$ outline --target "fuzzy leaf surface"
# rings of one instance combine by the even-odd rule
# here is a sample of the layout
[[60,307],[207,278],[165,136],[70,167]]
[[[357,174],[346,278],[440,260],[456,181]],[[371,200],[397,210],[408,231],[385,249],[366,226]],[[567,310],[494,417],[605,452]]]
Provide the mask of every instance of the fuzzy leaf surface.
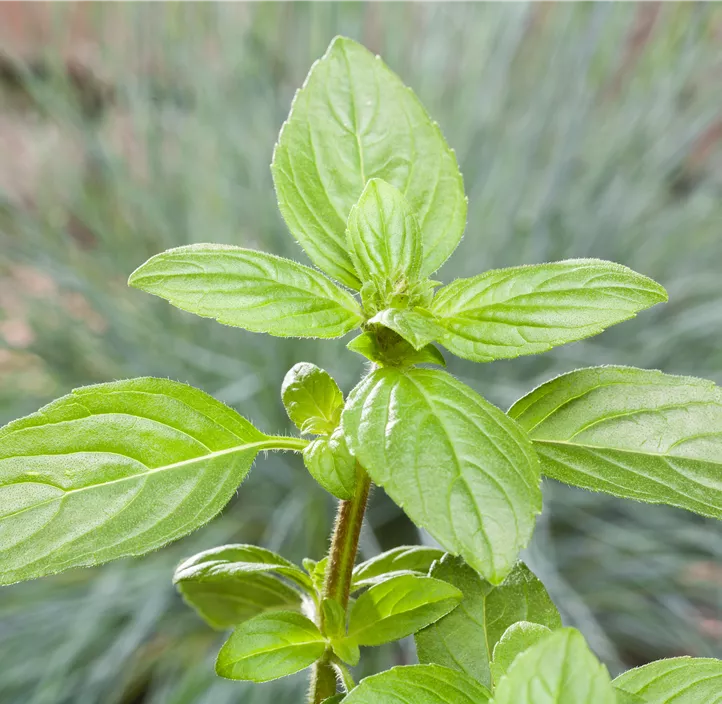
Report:
[[359,44],[347,38],[336,37],[322,58],[314,64],[303,86],[295,96],[289,117],[282,129],[273,157],[272,172],[280,209],[289,229],[316,265],[337,280],[356,290],[361,286],[345,237],[346,225],[352,207],[357,203],[369,180],[379,178],[397,188],[409,203],[420,227],[424,253],[420,275],[426,276],[438,269],[458,245],[465,227],[466,205],[462,179],[454,153],[450,150],[437,124],[432,121],[417,98],[384,63]]
[[281,390],[282,401],[289,417],[303,433],[320,434],[331,433],[338,425],[344,402],[343,395],[336,382],[326,371],[310,363],[303,362],[295,365],[285,375]]
[[187,385],[163,379],[141,378],[80,388],[39,410],[0,429],[0,585],[50,574],[74,567],[95,565],[122,557],[144,554],[193,531],[215,516],[233,496],[259,451],[277,446],[276,440],[261,433],[237,413],[206,394]]
[[396,667],[376,675],[366,678],[343,700],[345,704],[482,704],[491,700],[489,691],[477,682],[458,671],[435,665],[411,665],[413,666]]
[[130,276],[129,285],[165,299],[180,309],[254,332],[283,337],[333,338],[342,336],[359,325],[361,321],[360,310],[354,298],[316,270],[271,254],[233,246],[213,244],[195,244],[168,250],[151,258]]
[[356,461],[349,451],[341,428],[339,427],[329,436],[318,437],[309,444],[303,451],[304,462],[309,472],[324,489],[339,499],[347,500],[353,497],[355,489],[357,476]]
[[441,558],[444,554],[442,550],[423,546],[399,546],[376,556],[357,565],[353,570],[352,591],[375,584],[399,573],[412,573],[427,575],[433,562]]
[[664,503],[718,519],[722,518],[722,390],[710,381],[626,367],[611,366],[581,369],[552,379],[515,403],[509,412],[531,436],[541,461],[543,473],[555,479],[583,488],[652,503]]
[[461,592],[453,586],[445,582],[423,576],[407,574],[394,577],[373,586],[359,597],[351,609],[349,619],[348,638],[360,646],[373,646],[401,639],[412,634],[440,618],[456,607],[462,598]]
[[494,692],[493,704],[617,704],[616,695],[606,668],[601,664],[589,649],[582,635],[576,629],[564,628],[551,633],[514,659],[505,676],[501,678]]
[[443,371],[416,368],[405,370],[382,368],[371,372],[351,393],[342,416],[342,426],[350,449],[375,482],[380,485],[416,524],[426,529],[449,552],[462,555],[466,561],[493,583],[499,584],[512,568],[519,552],[529,541],[541,504],[538,461],[528,439],[512,420],[465,385]]
[[543,585],[523,562],[517,563],[501,585],[496,587],[485,580],[459,558],[447,555],[433,565],[430,576],[443,580],[457,587],[463,593],[463,599],[458,608],[415,635],[418,658],[421,663],[433,663],[460,670],[490,689],[492,683],[491,664],[494,647],[508,628],[517,621],[532,621],[552,629],[561,627],[560,616]]
[[492,270],[471,278],[459,279],[438,290],[430,309],[447,333],[439,340],[452,354],[478,362],[483,362],[545,352],[553,347],[596,335],[611,325],[630,319],[640,311],[667,300],[667,293],[658,283],[619,264],[595,259],[577,259],[544,264]]
[[347,237],[351,257],[354,263],[356,272],[362,282],[373,281],[394,283],[401,280],[414,281],[419,277],[423,248],[417,220],[410,206],[398,189],[383,180],[373,178],[368,181],[358,202],[351,210],[348,220]]
[[378,324],[391,329],[412,345],[417,352],[424,348],[432,342],[443,337],[444,332],[429,313],[423,309],[415,308],[408,309],[390,308],[376,313],[368,322],[372,324]]
[[227,679],[265,682],[292,674],[308,667],[324,654],[326,647],[326,642],[315,624],[303,615],[292,612],[274,612],[260,615],[243,623],[235,629],[220,651],[216,663],[216,674]]
[[173,581],[186,602],[191,606],[213,627],[222,629],[234,626],[265,611],[276,610],[301,610],[302,598],[298,591],[273,575],[282,575],[306,592],[313,592],[310,578],[296,566],[275,553],[253,545],[227,545],[202,552],[181,563],[175,572]]
[[392,366],[411,366],[419,364],[434,364],[446,367],[445,359],[439,350],[430,344],[418,351],[409,343],[393,331],[389,330],[390,334],[380,341],[377,335],[366,332],[359,335],[346,345],[348,349],[357,353],[378,364]]
[[615,679],[613,683],[618,689],[637,696],[647,704],[701,704],[707,702],[712,703],[722,701],[722,660],[707,658],[678,657],[658,661],[627,671]]

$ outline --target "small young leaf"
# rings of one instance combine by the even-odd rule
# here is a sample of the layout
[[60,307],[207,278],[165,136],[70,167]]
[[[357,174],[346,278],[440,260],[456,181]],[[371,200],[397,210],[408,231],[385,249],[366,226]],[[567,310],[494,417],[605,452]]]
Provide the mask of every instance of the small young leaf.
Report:
[[463,597],[459,590],[443,581],[416,575],[400,575],[373,586],[359,597],[351,609],[348,630],[348,639],[361,646],[373,646],[401,639],[412,634],[440,618],[456,607]]
[[521,621],[511,625],[505,632],[493,648],[493,659],[491,665],[492,678],[496,684],[504,676],[514,660],[517,656],[551,633],[550,629],[545,626],[527,621]]
[[626,367],[610,366],[581,369],[558,377],[542,385],[518,401],[509,412],[530,435],[541,460],[543,473],[555,479],[588,489],[652,503],[664,503],[718,519],[722,518],[722,390],[709,381]]
[[678,657],[653,662],[625,672],[612,682],[618,690],[639,696],[645,704],[698,704],[718,702],[722,693],[722,660],[707,658]]
[[581,633],[570,627],[551,632],[513,660],[505,676],[500,679],[494,694],[494,704],[616,704],[616,696],[606,669],[590,651]]
[[186,603],[190,606],[213,628],[223,630],[237,625],[264,612],[281,610],[286,611],[302,611],[302,598],[298,591],[276,578],[265,574],[252,573],[215,581],[190,581],[177,583],[178,589]]
[[349,451],[341,428],[339,427],[329,436],[318,437],[309,444],[303,451],[304,462],[309,472],[324,489],[339,499],[347,500],[352,498],[355,490],[357,474],[356,461]]
[[382,336],[386,338],[392,338],[379,340],[379,335],[368,332],[363,333],[355,338],[347,345],[348,349],[362,355],[371,361],[386,366],[396,366],[405,367],[420,364],[434,364],[442,366],[447,366],[444,358],[440,351],[431,344],[418,351],[409,343],[396,333],[389,330],[390,335]]
[[165,299],[180,309],[254,332],[266,333],[276,336],[330,338],[340,337],[361,324],[360,310],[354,298],[317,271],[293,261],[262,252],[225,245],[195,244],[168,250],[151,258],[129,277],[129,285]]
[[416,524],[426,529],[450,552],[462,555],[468,563],[493,583],[500,583],[512,567],[520,551],[527,543],[533,530],[535,516],[541,509],[538,462],[529,441],[513,421],[466,386],[443,371],[415,368],[407,370],[383,368],[371,372],[351,393],[342,416],[343,430],[351,451],[370,475],[407,514]]
[[324,598],[321,603],[321,609],[323,617],[324,629],[323,627],[324,634],[330,638],[337,639],[346,636],[346,615],[344,610],[336,600],[329,598]]
[[325,371],[313,364],[304,362],[296,364],[287,372],[282,383],[281,397],[289,417],[302,433],[321,434],[331,433],[338,425],[344,402],[343,394],[334,379]]
[[357,565],[353,570],[352,591],[379,583],[392,576],[396,576],[400,573],[412,573],[427,575],[433,562],[443,556],[443,551],[435,548],[420,546],[401,546],[385,552]]
[[412,666],[396,667],[365,679],[343,700],[345,704],[483,704],[490,701],[490,692],[477,682],[458,671],[435,665],[414,665]]
[[358,202],[351,210],[348,220],[346,233],[351,257],[361,282],[374,281],[392,284],[402,280],[413,281],[418,278],[422,257],[422,243],[418,224],[410,206],[399,190],[382,180],[375,178],[368,181]]
[[378,324],[391,329],[412,345],[416,351],[420,351],[430,343],[443,337],[444,331],[435,321],[432,315],[421,308],[407,309],[390,308],[379,312],[368,321],[369,324]]
[[439,130],[415,96],[385,64],[359,44],[349,39],[336,37],[322,58],[314,64],[303,86],[295,96],[289,117],[282,129],[273,157],[272,172],[281,212],[291,232],[316,265],[344,284],[357,289],[361,283],[356,273],[345,236],[347,217],[371,178],[379,178],[398,188],[409,203],[418,220],[422,236],[424,253],[421,275],[426,276],[438,269],[458,245],[465,227],[466,201],[456,159]]
[[612,325],[631,318],[637,313],[667,299],[667,294],[659,284],[619,264],[593,259],[577,259],[537,265],[492,270],[471,278],[457,280],[439,290],[431,305],[431,311],[447,332],[440,342],[457,356],[479,362],[545,352],[553,347],[595,335]]
[[561,627],[560,616],[543,585],[523,563],[517,563],[501,585],[496,587],[484,580],[459,558],[447,555],[433,565],[430,576],[447,582],[460,589],[465,598],[457,609],[415,635],[418,657],[421,663],[433,663],[460,670],[490,688],[492,681],[490,666],[495,645],[510,626],[518,621],[532,621],[553,629]]
[[325,653],[326,643],[321,633],[312,621],[298,613],[288,612],[273,612],[260,615],[243,623],[235,629],[220,651],[216,663],[216,673],[224,678],[257,682],[265,682],[292,674],[308,667]]
[[328,562],[328,557],[325,557],[317,562],[308,558],[303,560],[303,565],[309,575],[316,593],[320,595],[323,591],[323,584],[325,577],[326,570]]
[[258,546],[243,544],[231,544],[210,549],[197,554],[181,563],[176,569],[173,580],[175,584],[192,581],[203,582],[220,581],[239,576],[256,573],[269,572],[280,574],[294,582],[306,592],[312,593],[313,589],[311,580],[300,568],[276,553]]
[[297,590],[292,588],[271,575],[280,574],[291,580],[307,593],[314,592],[310,578],[297,567],[273,552],[251,545],[227,545],[202,552],[183,562],[176,570],[173,580],[185,601],[197,611],[211,626],[221,629],[236,625],[265,611],[274,610],[301,610],[302,599]]
[[189,533],[214,517],[233,496],[259,451],[284,446],[279,438],[269,438],[228,407],[204,393],[186,385],[163,379],[142,378],[80,388],[29,416],[0,429],[0,585],[30,579],[74,567],[95,565],[122,557],[144,554]]

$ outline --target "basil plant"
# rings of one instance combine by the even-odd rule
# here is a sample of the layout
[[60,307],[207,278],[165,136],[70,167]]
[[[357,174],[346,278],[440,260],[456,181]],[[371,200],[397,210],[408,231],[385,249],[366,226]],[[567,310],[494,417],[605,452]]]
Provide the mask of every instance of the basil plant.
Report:
[[[368,359],[368,371],[346,398],[328,373],[306,361],[293,366],[282,382],[281,397],[299,436],[266,434],[233,410],[198,389],[168,379],[138,378],[80,388],[0,430],[0,583],[7,584],[152,551],[204,525],[230,501],[262,450],[297,452],[316,481],[340,501],[328,556],[297,565],[263,548],[241,544],[225,545],[188,558],[175,571],[174,582],[186,602],[214,628],[231,631],[215,662],[219,677],[263,683],[310,668],[307,702],[358,704],[703,704],[721,700],[722,661],[682,657],[650,663],[612,680],[579,631],[565,626],[541,582],[517,557],[530,540],[542,503],[540,476],[620,497],[678,507],[709,517],[722,518],[722,392],[710,381],[621,366],[583,368],[549,380],[503,412],[445,371],[441,350],[478,363],[534,354],[596,334],[668,298],[662,286],[622,265],[590,258],[492,270],[444,284],[433,277],[462,239],[468,205],[455,155],[413,92],[380,60],[354,41],[336,37],[297,93],[273,154],[272,172],[281,213],[290,231],[316,268],[260,251],[208,243],[181,247],[156,255],[130,275],[129,285],[163,298],[184,310],[250,331],[284,337],[338,338],[356,331],[347,349]],[[356,565],[359,534],[371,484],[375,483],[442,547],[400,547]],[[420,664],[393,668],[355,683],[352,673],[362,650],[414,635]]]

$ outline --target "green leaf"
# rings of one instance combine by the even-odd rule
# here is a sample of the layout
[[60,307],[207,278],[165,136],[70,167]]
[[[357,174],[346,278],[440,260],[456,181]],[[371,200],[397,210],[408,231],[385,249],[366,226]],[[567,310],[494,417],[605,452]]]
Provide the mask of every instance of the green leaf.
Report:
[[351,589],[353,591],[379,583],[390,577],[405,573],[412,573],[427,575],[433,562],[443,556],[443,551],[435,548],[420,546],[399,546],[376,556],[359,564],[354,568]]
[[482,704],[491,700],[489,691],[477,682],[460,672],[436,665],[412,665],[414,666],[396,667],[365,679],[343,700],[345,704]]
[[344,610],[338,602],[330,598],[323,598],[321,604],[321,609],[323,617],[323,628],[324,634],[331,638],[339,638],[345,636],[346,632],[346,615]]
[[341,693],[333,696],[323,701],[322,704],[338,704],[344,700],[345,694]]
[[361,282],[375,281],[383,284],[387,282],[392,285],[400,281],[415,281],[419,276],[423,248],[417,220],[410,206],[398,189],[382,180],[375,178],[368,181],[358,202],[351,210],[348,220],[346,234],[349,246],[349,253]]
[[307,593],[314,593],[310,578],[296,566],[271,551],[251,545],[227,545],[202,552],[183,562],[176,570],[173,580],[185,601],[197,611],[211,626],[221,629],[236,625],[260,613],[271,610],[301,610],[302,598],[297,591],[272,575],[279,574],[291,580]]
[[345,237],[347,218],[371,178],[379,178],[398,188],[409,203],[419,223],[423,242],[424,258],[420,274],[426,276],[438,269],[458,245],[465,227],[466,205],[462,182],[455,156],[417,98],[385,64],[359,44],[349,39],[336,37],[323,58],[314,64],[303,86],[295,96],[289,117],[283,127],[274,153],[272,171],[281,212],[290,230],[316,265],[344,284],[357,289],[360,285]]
[[278,579],[264,574],[249,574],[220,581],[184,582],[178,583],[178,588],[185,602],[190,606],[211,626],[219,630],[226,630],[264,612],[277,610],[294,611],[301,611],[302,599],[298,592]]
[[493,704],[616,704],[616,696],[606,669],[590,651],[582,635],[575,629],[565,628],[553,632],[515,658],[505,675],[500,680],[494,694]]
[[313,364],[304,362],[294,365],[286,374],[283,381],[281,391],[282,400],[289,417],[301,432],[313,434],[329,434],[338,426],[344,402],[343,394],[334,379],[325,371]]
[[340,337],[361,324],[360,308],[353,297],[315,270],[286,259],[262,252],[225,245],[196,244],[168,250],[151,258],[129,277],[129,285],[165,299],[180,309],[254,332],[267,333],[276,336],[330,338]]
[[718,519],[722,517],[722,390],[709,381],[626,367],[611,366],[582,369],[558,377],[544,384],[517,402],[509,412],[530,435],[541,460],[543,473],[555,479],[588,489],[652,503],[664,503]]
[[511,625],[505,632],[493,648],[493,659],[491,665],[491,670],[494,682],[498,683],[501,678],[505,675],[515,658],[520,654],[551,633],[550,629],[545,626],[527,621],[521,621]]
[[633,694],[617,689],[615,689],[616,697],[616,704],[648,704],[647,700],[643,699],[643,698]]
[[324,489],[339,499],[347,500],[353,497],[355,490],[357,474],[356,461],[349,451],[341,428],[339,427],[329,436],[318,437],[309,444],[303,452],[304,463],[309,472]]
[[430,575],[453,585],[463,592],[463,600],[459,607],[432,625],[417,633],[415,637],[419,662],[434,663],[462,671],[490,688],[492,681],[490,664],[494,647],[508,628],[518,621],[532,621],[553,629],[561,627],[560,616],[543,585],[523,562],[517,563],[501,585],[495,587],[482,578],[459,558],[447,555],[433,565]]
[[143,554],[190,533],[214,517],[233,496],[260,450],[277,448],[302,449],[305,441],[265,436],[234,411],[197,389],[165,379],[142,378],[80,388],[29,416],[0,429],[0,584],[9,584],[75,567],[95,565],[122,557]]
[[368,321],[369,324],[379,324],[394,331],[413,346],[415,350],[419,351],[435,340],[442,338],[444,332],[436,322],[431,314],[421,308],[405,309],[390,308],[379,312]]
[[613,683],[618,689],[640,697],[645,704],[698,704],[718,702],[722,691],[722,660],[707,658],[678,657],[658,661],[627,671],[615,679]]
[[265,682],[292,674],[306,668],[323,656],[326,646],[324,638],[313,622],[300,614],[292,612],[273,612],[260,615],[243,623],[235,629],[220,651],[216,663],[216,673],[224,678],[257,682]]
[[419,364],[434,364],[446,366],[444,358],[440,351],[432,345],[428,345],[419,351],[415,350],[410,344],[397,334],[389,330],[390,335],[381,336],[368,332],[363,333],[355,338],[347,345],[348,349],[362,355],[371,361],[386,366],[399,366],[404,367]]
[[462,594],[458,589],[442,581],[423,576],[407,574],[394,577],[373,586],[359,597],[351,609],[348,630],[348,639],[362,646],[373,646],[401,639],[412,634],[440,618],[456,607],[461,600]]
[[326,570],[328,562],[328,557],[325,557],[317,562],[308,558],[303,559],[303,563],[304,569],[308,572],[316,593],[320,595],[323,591],[323,584],[325,577]]
[[493,583],[500,583],[512,567],[521,549],[527,544],[534,527],[534,518],[541,508],[538,461],[528,440],[514,422],[468,387],[442,371],[416,368],[407,370],[383,368],[371,372],[351,393],[342,416],[343,429],[351,451],[376,483],[380,485],[416,524],[426,529],[449,552],[462,555],[468,563]]
[[667,299],[667,294],[659,284],[619,264],[593,259],[577,259],[544,264],[492,270],[471,278],[457,280],[439,290],[431,305],[431,311],[448,333],[439,341],[455,355],[478,362],[483,362],[543,352],[553,347],[595,335],[612,325],[631,318],[637,313]]

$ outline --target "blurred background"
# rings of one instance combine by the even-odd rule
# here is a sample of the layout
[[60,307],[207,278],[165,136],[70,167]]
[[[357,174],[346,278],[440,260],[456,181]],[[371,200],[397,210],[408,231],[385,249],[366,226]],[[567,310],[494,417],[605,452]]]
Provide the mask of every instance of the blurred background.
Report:
[[[712,3],[576,4],[352,3],[196,4],[51,4],[0,3],[0,422],[25,414],[78,385],[141,375],[165,376],[197,385],[241,411],[267,432],[290,430],[278,393],[283,374],[297,360],[313,361],[331,372],[347,392],[362,369],[361,359],[344,349],[345,342],[290,341],[255,335],[194,317],[124,285],[128,274],[149,256],[170,246],[207,241],[244,245],[308,261],[286,231],[276,206],[269,167],[276,134],[309,67],[338,33],[359,39],[385,59],[419,95],[457,152],[470,202],[466,239],[439,275],[444,281],[500,266],[588,255],[616,260],[662,282],[671,301],[595,338],[539,356],[481,366],[453,360],[449,369],[502,408],[550,376],[584,365],[621,363],[722,380],[722,5]],[[282,704],[300,701],[301,679],[248,687],[215,679],[211,663],[224,635],[214,633],[180,602],[169,580],[180,558],[225,541],[256,542],[294,558],[323,556],[335,506],[293,457],[262,457],[238,496],[217,521],[154,555],[0,589],[0,701],[10,704]],[[645,506],[548,483],[544,486],[546,507],[526,558],[547,585],[568,624],[578,626],[613,673],[660,657],[684,654],[722,657],[722,544],[719,524],[672,508]],[[398,544],[426,541],[377,490],[361,544],[365,557]],[[361,674],[415,657],[408,642],[368,657]]]

